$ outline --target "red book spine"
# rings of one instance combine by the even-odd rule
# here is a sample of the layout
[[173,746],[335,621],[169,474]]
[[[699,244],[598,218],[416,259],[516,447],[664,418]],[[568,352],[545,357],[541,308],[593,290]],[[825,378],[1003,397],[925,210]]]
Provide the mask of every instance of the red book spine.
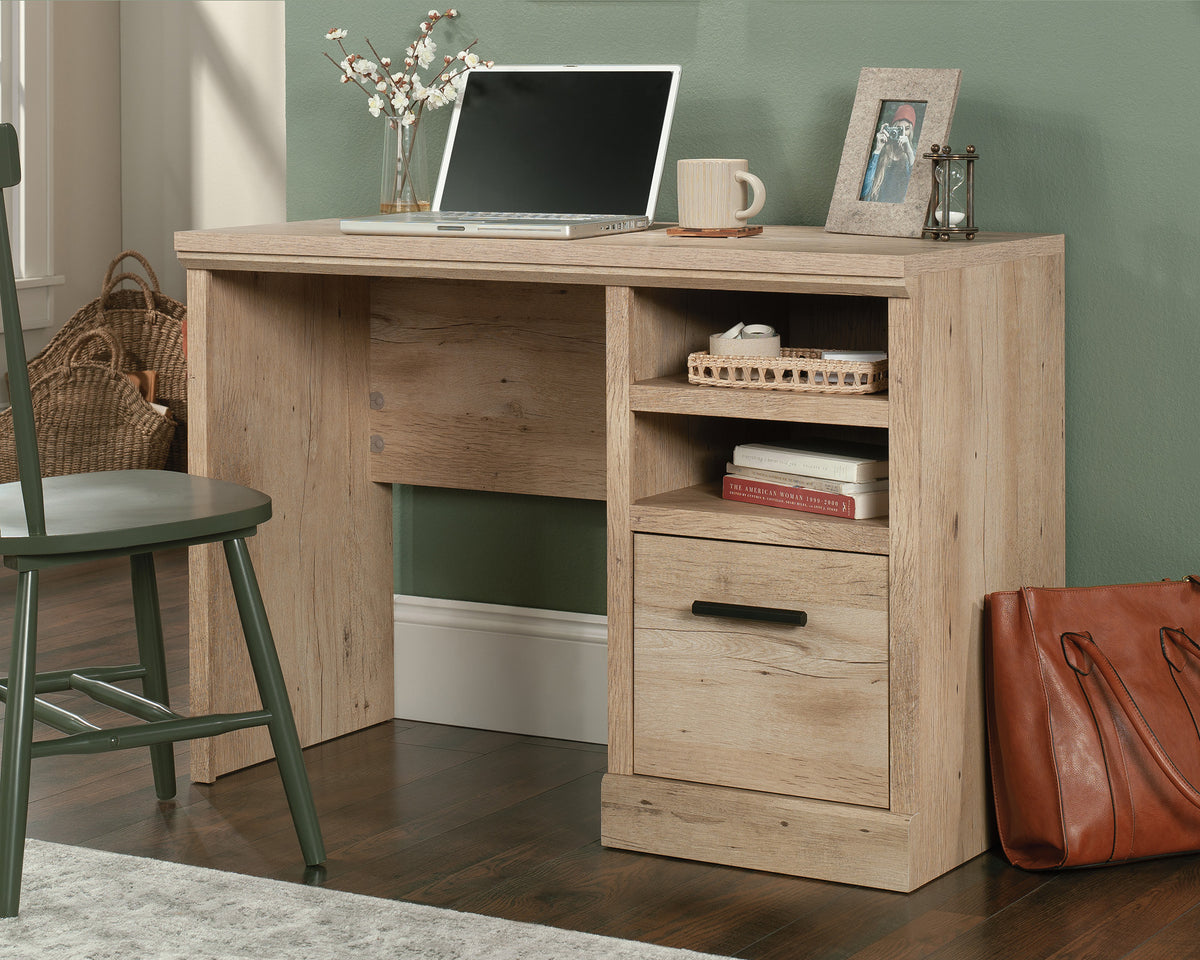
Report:
[[815,491],[797,487],[791,487],[728,475],[723,478],[722,498],[854,519],[856,509],[855,502],[852,496]]

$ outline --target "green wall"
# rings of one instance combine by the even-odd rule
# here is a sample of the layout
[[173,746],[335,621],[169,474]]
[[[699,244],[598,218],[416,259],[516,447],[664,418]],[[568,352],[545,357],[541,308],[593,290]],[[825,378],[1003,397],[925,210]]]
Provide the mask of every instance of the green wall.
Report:
[[[479,53],[501,62],[678,62],[684,69],[668,164],[687,156],[746,156],[769,186],[761,222],[824,224],[860,67],[961,67],[963,76],[951,143],[978,146],[977,222],[986,230],[1063,232],[1067,238],[1067,570],[1070,583],[1140,580],[1200,572],[1200,511],[1195,502],[1200,461],[1195,375],[1200,356],[1200,190],[1200,124],[1193,118],[1200,99],[1200,4],[1192,2],[807,2],[803,0],[464,0],[446,47],[479,36]],[[398,584],[406,593],[603,612],[603,506],[400,487],[397,492]],[[334,47],[322,37],[334,25],[371,38],[382,53],[404,47],[425,7],[417,2],[287,0],[288,216],[299,220],[371,211],[377,202],[379,127],[320,52]],[[658,205],[658,219],[674,219],[675,189],[669,173]]]

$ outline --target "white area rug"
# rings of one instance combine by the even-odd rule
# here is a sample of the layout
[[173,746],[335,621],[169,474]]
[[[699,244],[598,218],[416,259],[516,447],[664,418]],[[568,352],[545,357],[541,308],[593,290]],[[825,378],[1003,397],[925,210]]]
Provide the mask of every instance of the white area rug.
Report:
[[85,958],[89,960],[206,960],[210,958],[326,960],[573,960],[698,960],[709,955],[621,940],[182,865],[30,840],[27,845],[21,912],[17,919],[0,920],[0,958]]

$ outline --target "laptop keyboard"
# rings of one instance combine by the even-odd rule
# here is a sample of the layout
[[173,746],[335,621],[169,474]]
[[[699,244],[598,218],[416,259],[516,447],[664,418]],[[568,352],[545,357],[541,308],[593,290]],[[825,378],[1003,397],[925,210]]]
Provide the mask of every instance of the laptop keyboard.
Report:
[[580,222],[596,219],[598,215],[578,214],[530,213],[493,213],[469,212],[463,215],[469,219],[497,219],[539,221],[557,221]]
[[601,215],[574,214],[498,212],[464,211],[425,211],[418,214],[407,214],[405,220],[436,220],[483,221],[554,222],[585,222],[597,219]]

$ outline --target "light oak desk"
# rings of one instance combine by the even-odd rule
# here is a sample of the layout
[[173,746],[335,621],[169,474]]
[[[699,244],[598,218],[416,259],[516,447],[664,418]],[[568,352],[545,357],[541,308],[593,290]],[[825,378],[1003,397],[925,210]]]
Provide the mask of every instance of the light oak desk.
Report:
[[[980,661],[982,597],[987,590],[1063,582],[1063,238],[996,234],[956,243],[830,235],[817,228],[777,227],[740,241],[667,238],[664,230],[572,242],[343,237],[334,220],[177,233],[176,250],[188,273],[191,469],[260,487],[274,497],[275,517],[250,541],[305,745],[393,718],[391,482],[608,500],[609,772],[604,784],[603,837],[609,845],[911,890],[987,846]],[[734,442],[785,438],[814,427],[890,441],[891,517],[858,523],[721,500],[713,485]],[[789,345],[887,348],[890,391],[855,397],[689,386],[683,374],[685,355],[740,318],[780,326]],[[194,710],[237,709],[255,700],[219,558],[204,547],[191,556],[191,685]],[[270,756],[260,730],[193,745],[193,776],[202,782]],[[690,617],[692,598],[807,609],[810,626],[797,629]]]

